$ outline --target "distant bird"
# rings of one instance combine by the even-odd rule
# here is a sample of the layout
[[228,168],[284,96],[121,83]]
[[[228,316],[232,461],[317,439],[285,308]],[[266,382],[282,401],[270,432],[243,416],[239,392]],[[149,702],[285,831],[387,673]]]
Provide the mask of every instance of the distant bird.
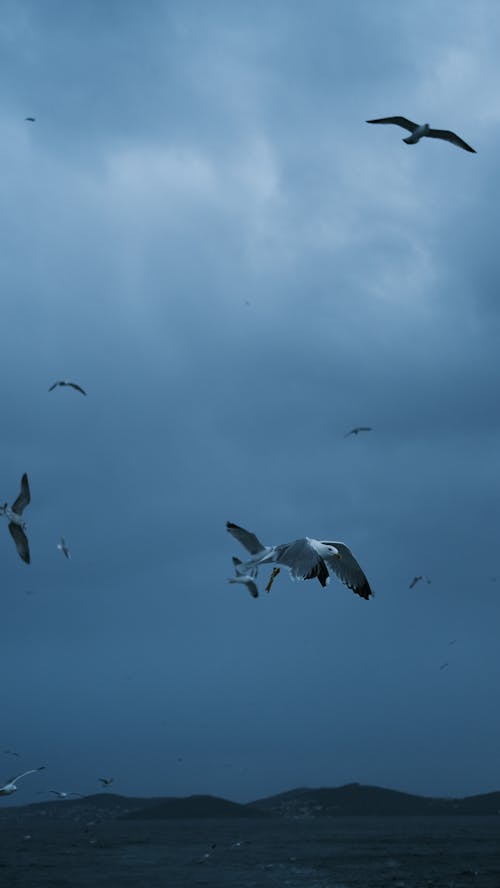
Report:
[[82,387],[77,384],[67,380],[61,380],[55,382],[48,390],[49,392],[53,390],[57,387],[62,387],[66,386],[71,387],[86,396],[86,391]]
[[474,149],[454,133],[448,130],[431,129],[428,123],[419,125],[401,116],[395,116],[386,118],[376,119],[366,121],[367,123],[376,124],[393,124],[398,125],[409,131],[412,134],[402,140],[407,144],[415,144],[423,137],[427,137],[441,139],[452,143],[472,153],[477,153]]
[[416,575],[412,580],[409,585],[409,589],[413,589],[418,582],[421,581],[425,580],[426,584],[431,584],[431,580],[429,578],[422,575]]
[[30,504],[30,492],[27,474],[25,472],[21,479],[21,490],[17,498],[10,509],[6,502],[0,509],[0,513],[6,516],[9,520],[8,527],[10,533],[14,540],[18,552],[22,560],[29,565],[30,561],[30,556],[28,540],[25,531],[25,524],[22,519],[22,515],[25,507]]
[[33,769],[28,770],[14,777],[9,779],[7,783],[0,787],[0,796],[13,794],[17,789],[16,782],[27,775],[45,769],[45,766],[40,766],[39,768]]
[[267,585],[265,589],[266,593],[269,593],[271,589],[275,579],[280,572],[281,569],[278,567],[274,567],[271,574]]
[[235,570],[236,577],[228,579],[229,584],[241,584],[246,586],[250,594],[254,598],[258,598],[259,594],[255,579],[257,575],[257,567],[252,567],[247,570],[243,567],[241,567],[242,563],[240,559],[233,557],[232,559]]
[[83,794],[73,792],[69,792],[59,791],[51,789],[52,790],[48,790],[48,793],[56,795],[59,799],[65,799],[71,796],[83,798]]
[[25,117],[25,121],[31,122],[34,123],[36,119],[36,118],[29,116],[30,117]]
[[440,671],[444,670],[444,669],[448,668],[449,664],[448,662],[444,662],[440,667]]
[[101,777],[97,779],[102,783],[102,788],[103,788],[110,785],[114,782],[114,778],[113,777],[107,778],[103,778]]
[[357,435],[361,432],[369,432],[373,430],[371,427],[354,427],[354,428],[347,432],[343,437],[347,437],[351,435]]
[[69,549],[66,544],[64,538],[61,537],[60,541],[57,545],[57,548],[64,554],[67,559],[71,559],[71,555]]
[[272,563],[287,566],[293,580],[311,579],[317,577],[323,587],[328,583],[332,570],[345,585],[361,597],[368,600],[373,594],[365,574],[347,546],[342,542],[321,541],[307,537],[276,546],[264,546],[256,536],[235,524],[227,521],[226,530],[239,541],[254,557],[242,565],[241,569],[246,571],[261,564]]
[[15,756],[16,757],[20,757],[20,754],[17,752],[13,751],[9,749],[5,749],[7,750],[3,750],[3,753],[9,755]]

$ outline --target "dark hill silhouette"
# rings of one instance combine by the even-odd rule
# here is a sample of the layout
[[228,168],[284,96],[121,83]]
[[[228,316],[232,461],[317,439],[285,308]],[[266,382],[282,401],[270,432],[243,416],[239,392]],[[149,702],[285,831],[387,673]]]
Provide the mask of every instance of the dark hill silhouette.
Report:
[[352,783],[334,788],[297,788],[246,804],[241,804],[211,795],[193,795],[186,797],[129,797],[107,792],[96,793],[82,798],[55,799],[49,796],[46,800],[26,805],[2,806],[0,801],[0,821],[11,820],[13,816],[30,819],[44,817],[50,820],[62,820],[89,816],[108,821],[120,819],[142,820],[200,818],[204,819],[277,817],[308,818],[331,816],[404,816],[449,815],[476,816],[500,815],[500,791],[459,798],[435,798],[415,795],[381,787]]
[[258,808],[233,802],[225,799],[209,795],[193,795],[188,797],[178,798],[174,797],[161,800],[155,805],[132,811],[124,815],[121,819],[152,819],[213,818],[240,817],[251,818],[268,816],[266,812]]
[[254,807],[276,816],[301,817],[336,816],[400,816],[445,815],[487,815],[500,813],[500,792],[496,792],[458,799],[425,797],[374,786],[352,783],[336,788],[299,788],[250,803],[249,807]]

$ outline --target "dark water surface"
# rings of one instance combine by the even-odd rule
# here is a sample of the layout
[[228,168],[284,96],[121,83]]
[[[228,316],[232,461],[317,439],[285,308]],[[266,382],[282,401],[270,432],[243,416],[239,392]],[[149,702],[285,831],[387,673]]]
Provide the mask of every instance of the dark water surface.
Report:
[[17,819],[13,810],[11,819],[2,819],[0,854],[0,886],[43,886],[53,888],[100,888],[202,886],[245,888],[304,888],[472,888],[500,888],[500,817],[323,818],[302,820],[266,819],[127,821],[84,823],[71,820],[44,822],[43,817]]

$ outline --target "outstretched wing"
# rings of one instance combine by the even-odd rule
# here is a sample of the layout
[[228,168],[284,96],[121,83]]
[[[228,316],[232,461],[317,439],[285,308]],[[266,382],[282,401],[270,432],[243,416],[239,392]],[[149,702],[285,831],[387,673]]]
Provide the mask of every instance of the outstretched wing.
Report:
[[254,598],[259,598],[258,588],[255,582],[250,575],[243,574],[228,580],[229,584],[241,584],[246,586],[250,594]]
[[22,515],[24,509],[30,502],[30,492],[27,474],[24,473],[21,480],[21,490],[19,495],[12,506],[12,511],[19,515]]
[[49,392],[53,390],[57,387],[64,384],[64,383],[60,381],[56,381],[52,386],[50,386],[48,390]]
[[445,130],[429,129],[425,134],[427,137],[441,139],[452,143],[471,153],[477,153],[475,149],[474,149],[453,132]]
[[346,586],[363,598],[368,600],[373,594],[365,574],[347,546],[340,542],[323,541],[325,544],[332,545],[338,550],[340,557],[326,557],[325,559],[329,568],[333,571]]
[[83,394],[85,397],[86,395],[86,393],[82,387],[77,384],[70,382],[68,382],[67,385],[72,387],[76,390]]
[[28,540],[22,528],[18,525],[11,522],[8,525],[9,532],[14,540],[18,553],[23,561],[28,564],[30,563],[30,556]]
[[366,121],[367,123],[378,124],[393,124],[398,125],[411,132],[412,133],[418,128],[418,124],[415,123],[402,116],[395,116],[391,117],[379,119],[375,119]]
[[45,769],[45,766],[40,766],[39,768],[33,769],[28,770],[20,774],[13,778],[8,782],[13,783],[14,783],[18,780],[27,775]]
[[254,534],[233,523],[228,521],[226,524],[227,531],[245,547],[250,554],[255,555],[262,551],[266,548]]

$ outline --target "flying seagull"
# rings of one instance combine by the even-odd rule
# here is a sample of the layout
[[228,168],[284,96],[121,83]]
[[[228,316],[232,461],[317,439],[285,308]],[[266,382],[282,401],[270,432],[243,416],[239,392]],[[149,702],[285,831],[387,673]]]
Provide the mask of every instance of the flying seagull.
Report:
[[57,387],[69,386],[73,388],[81,393],[86,396],[84,389],[77,384],[67,380],[61,380],[55,382],[48,390],[49,392],[53,390]]
[[21,490],[17,498],[10,509],[6,502],[0,509],[0,513],[6,516],[9,521],[8,528],[10,533],[14,540],[18,552],[23,561],[30,564],[30,556],[28,540],[25,531],[25,525],[22,519],[22,515],[25,507],[30,504],[30,492],[27,474],[24,473],[21,480]]
[[14,777],[9,779],[7,783],[0,787],[0,796],[13,794],[17,789],[16,781],[17,781],[29,774],[32,773],[43,770],[46,766],[40,766],[39,768],[33,769],[28,770]]
[[371,427],[354,427],[354,428],[347,432],[343,437],[347,437],[351,435],[357,435],[361,432],[369,432],[373,430]]
[[425,580],[429,585],[431,582],[429,578],[422,575],[416,575],[412,580],[409,585],[409,589],[413,589],[418,582],[421,581]]
[[101,777],[97,779],[102,783],[102,789],[103,787],[111,785],[114,781],[114,777],[106,778]]
[[25,117],[25,121],[31,122],[35,122],[36,118],[29,116],[27,117]]
[[257,575],[257,567],[254,566],[245,570],[240,559],[233,557],[232,559],[235,570],[236,576],[228,580],[229,583],[234,584],[242,584],[246,586],[250,594],[253,598],[257,598],[259,594],[255,579]]
[[65,799],[72,796],[83,798],[84,797],[82,794],[74,792],[69,792],[59,791],[51,789],[47,791],[61,799]]
[[376,119],[366,121],[367,123],[376,124],[393,124],[398,125],[409,131],[412,134],[402,140],[407,144],[415,144],[423,137],[427,137],[440,139],[451,142],[471,153],[477,153],[474,149],[454,133],[448,130],[431,129],[428,123],[420,124],[415,123],[402,116],[395,116],[386,118]]
[[264,546],[256,536],[235,524],[227,521],[226,526],[229,533],[241,543],[253,557],[241,567],[246,571],[261,564],[272,563],[286,566],[290,572],[292,579],[299,580],[311,579],[317,577],[323,588],[329,580],[331,572],[335,573],[346,586],[367,601],[373,594],[366,577],[364,573],[347,546],[342,542],[321,541],[307,537],[276,546]]
[[69,549],[66,544],[64,538],[61,537],[60,541],[57,545],[57,548],[64,554],[67,559],[71,559],[71,555]]
[[18,752],[8,749],[4,750],[3,749],[3,753],[9,755],[11,755],[15,757],[20,757],[20,755]]

